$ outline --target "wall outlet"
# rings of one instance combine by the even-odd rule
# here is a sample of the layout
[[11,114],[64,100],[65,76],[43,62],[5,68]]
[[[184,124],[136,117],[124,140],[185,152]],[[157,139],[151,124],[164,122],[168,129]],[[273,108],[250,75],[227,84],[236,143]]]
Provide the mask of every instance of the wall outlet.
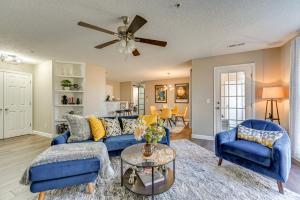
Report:
[[210,104],[211,102],[210,98],[207,98],[206,101],[207,104]]

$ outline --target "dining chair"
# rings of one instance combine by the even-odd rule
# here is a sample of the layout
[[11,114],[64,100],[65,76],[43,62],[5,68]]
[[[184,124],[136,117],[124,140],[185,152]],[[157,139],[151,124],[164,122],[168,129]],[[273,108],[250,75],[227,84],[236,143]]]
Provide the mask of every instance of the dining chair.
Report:
[[167,121],[167,125],[169,122],[169,124],[172,129],[172,123],[175,124],[173,120],[172,119],[172,113],[170,109],[168,108],[163,108],[161,113],[160,115],[160,119],[164,121],[163,122]]
[[179,111],[178,114],[175,115],[175,127],[176,125],[176,124],[178,120],[178,119],[182,119],[183,122],[186,127],[187,125],[185,120],[187,113],[188,109],[188,105],[186,105],[184,109],[184,112],[180,113]]
[[172,109],[172,115],[175,116],[178,114],[179,110],[178,106],[176,103]]

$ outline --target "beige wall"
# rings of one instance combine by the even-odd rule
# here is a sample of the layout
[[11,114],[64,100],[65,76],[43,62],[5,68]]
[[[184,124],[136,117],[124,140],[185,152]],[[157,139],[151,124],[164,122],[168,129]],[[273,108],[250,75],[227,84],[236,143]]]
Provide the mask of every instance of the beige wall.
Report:
[[[184,83],[189,83],[189,77],[185,77],[181,78],[177,78],[165,80],[159,80],[147,81],[143,82],[145,85],[145,113],[148,114],[150,113],[150,107],[151,105],[155,105],[158,109],[162,108],[163,103],[155,103],[155,85],[159,85],[170,84],[174,86],[175,88],[175,84]],[[175,97],[174,90],[172,91],[168,90],[167,97],[167,105],[168,103],[169,107],[173,107],[175,103]],[[179,107],[180,112],[183,112],[185,106],[190,105],[186,103],[177,103],[177,104]],[[189,115],[189,110],[187,115],[188,117]]]
[[[255,108],[256,118],[263,119],[265,110],[265,101],[261,100],[261,91],[263,86],[268,85],[276,85],[281,84],[281,73],[282,69],[281,64],[281,59],[282,53],[281,48],[274,48],[270,49],[260,50],[255,51],[219,56],[197,59],[192,60],[192,92],[193,96],[192,103],[192,126],[193,134],[198,135],[213,136],[213,116],[214,109],[213,106],[213,92],[214,78],[213,80],[214,72],[214,67],[221,66],[238,64],[249,63],[255,63],[256,91],[256,97]],[[283,112],[283,104],[279,102],[279,111],[281,115]],[[283,118],[283,126],[287,124],[286,118]],[[211,99],[210,103],[207,103],[207,99]]]
[[100,116],[102,116],[106,115],[105,93],[106,85],[106,78],[105,69],[97,65],[86,65],[86,81],[85,86],[86,90],[84,100],[85,98],[85,115],[89,115],[92,114]]
[[36,65],[34,69],[33,92],[33,130],[36,131],[48,133],[54,133],[53,126],[53,106],[52,83],[52,61],[47,61],[40,64]]
[[129,81],[130,82],[121,82],[120,85],[120,99],[121,101],[125,101],[132,102],[133,98],[133,89],[132,85],[133,83]]
[[[291,61],[291,40],[281,47],[281,70],[280,72],[281,76],[281,80],[282,84],[285,88],[286,96],[289,97],[289,89],[290,81]],[[289,100],[287,97],[286,99],[281,101],[282,108],[281,111],[280,115],[282,120],[282,124],[288,131],[289,125]]]
[[120,98],[120,82],[111,80],[106,80],[106,84],[112,86],[113,88],[113,96],[116,98]]

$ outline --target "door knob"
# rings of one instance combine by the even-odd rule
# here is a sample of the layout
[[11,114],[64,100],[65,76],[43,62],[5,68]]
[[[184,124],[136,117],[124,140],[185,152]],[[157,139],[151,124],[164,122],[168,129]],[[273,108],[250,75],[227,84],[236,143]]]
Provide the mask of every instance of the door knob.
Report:
[[5,108],[5,111],[8,111],[8,108]]
[[217,110],[221,109],[219,108],[221,107],[216,107]]
[[0,112],[1,111],[4,109],[0,108]]

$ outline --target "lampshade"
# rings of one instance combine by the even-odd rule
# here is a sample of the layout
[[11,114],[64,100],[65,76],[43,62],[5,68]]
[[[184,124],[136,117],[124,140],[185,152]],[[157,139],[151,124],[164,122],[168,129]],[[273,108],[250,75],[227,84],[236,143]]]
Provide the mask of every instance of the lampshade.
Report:
[[264,87],[262,93],[262,98],[265,99],[280,99],[285,97],[283,87],[278,86],[276,87]]

